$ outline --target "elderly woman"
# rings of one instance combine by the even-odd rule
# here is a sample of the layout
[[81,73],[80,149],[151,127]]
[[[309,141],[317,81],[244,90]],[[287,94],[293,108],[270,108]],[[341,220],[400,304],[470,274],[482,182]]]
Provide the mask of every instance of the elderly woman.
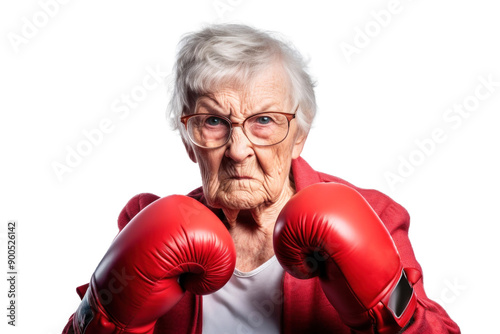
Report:
[[415,258],[408,238],[409,216],[404,208],[379,192],[358,188],[341,179],[313,170],[300,156],[316,111],[313,84],[300,55],[288,43],[273,35],[242,25],[213,25],[182,39],[175,69],[176,79],[170,107],[174,127],[179,130],[190,159],[199,165],[203,185],[186,196],[171,196],[160,199],[153,194],[140,194],[131,199],[119,216],[120,232],[94,273],[90,283],[77,289],[83,301],[65,328],[64,333],[396,333],[459,333],[459,329],[440,306],[426,297],[421,277],[421,268]]

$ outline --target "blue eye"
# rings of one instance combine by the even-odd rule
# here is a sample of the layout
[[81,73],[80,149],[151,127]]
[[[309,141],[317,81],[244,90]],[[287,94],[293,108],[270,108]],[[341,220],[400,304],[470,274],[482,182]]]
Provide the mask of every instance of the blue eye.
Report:
[[271,122],[271,118],[267,116],[261,116],[257,118],[257,122],[260,124],[267,124]]
[[211,126],[216,126],[221,124],[223,120],[217,117],[211,116],[206,119],[206,123]]

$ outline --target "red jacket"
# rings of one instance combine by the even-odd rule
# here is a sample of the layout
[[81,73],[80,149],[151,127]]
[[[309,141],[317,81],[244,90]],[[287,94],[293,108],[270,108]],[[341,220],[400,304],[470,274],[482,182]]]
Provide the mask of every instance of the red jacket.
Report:
[[[401,259],[410,280],[413,284],[418,300],[418,305],[412,323],[405,332],[409,334],[434,333],[460,333],[460,329],[449,317],[445,310],[435,302],[427,298],[423,287],[422,270],[416,259],[408,236],[409,222],[410,218],[406,210],[387,196],[375,190],[358,188],[339,178],[315,171],[300,157],[292,162],[292,170],[297,192],[311,184],[322,182],[335,182],[347,185],[358,191],[370,204],[387,227],[399,251]],[[282,334],[317,333],[350,333],[349,328],[344,325],[335,309],[330,305],[323,292],[317,278],[306,280],[297,280],[285,272],[283,279],[282,297],[277,302],[276,307],[282,307],[282,317],[281,330]],[[180,302],[170,311],[158,320],[155,326],[154,334],[181,333],[202,334],[202,297],[186,292]],[[120,230],[143,208],[159,197],[151,194],[139,194],[130,200],[120,214],[118,221]],[[206,204],[202,189],[198,188],[187,195]],[[63,331],[63,334],[72,334],[72,316]],[[77,291],[82,299],[88,285],[77,287]],[[218,209],[212,209],[218,216],[222,215],[222,211]]]

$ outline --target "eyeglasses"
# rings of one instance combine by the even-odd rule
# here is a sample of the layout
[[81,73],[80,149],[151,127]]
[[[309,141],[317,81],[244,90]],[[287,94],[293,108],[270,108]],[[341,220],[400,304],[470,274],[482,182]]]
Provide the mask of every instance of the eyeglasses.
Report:
[[181,122],[185,125],[187,133],[191,141],[196,145],[203,148],[218,148],[224,146],[230,139],[234,127],[241,127],[245,135],[252,144],[259,146],[268,146],[275,145],[283,141],[287,136],[289,131],[290,121],[295,118],[295,113],[291,114],[282,112],[261,112],[253,115],[247,118],[241,123],[233,122],[225,116],[205,113],[194,114],[181,117]]

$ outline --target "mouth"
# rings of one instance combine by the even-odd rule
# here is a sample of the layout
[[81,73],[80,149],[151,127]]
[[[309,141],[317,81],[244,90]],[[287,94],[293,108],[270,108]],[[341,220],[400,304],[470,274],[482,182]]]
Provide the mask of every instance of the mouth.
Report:
[[253,178],[249,176],[248,176],[231,176],[230,179],[237,180],[249,180]]

